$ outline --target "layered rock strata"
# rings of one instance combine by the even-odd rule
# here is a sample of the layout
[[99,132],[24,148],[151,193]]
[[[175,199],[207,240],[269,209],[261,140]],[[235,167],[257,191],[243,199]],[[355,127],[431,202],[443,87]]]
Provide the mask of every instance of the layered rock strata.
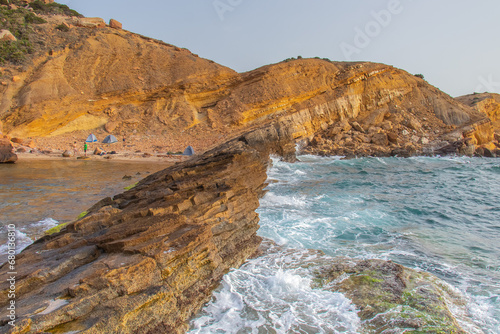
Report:
[[[256,234],[259,218],[255,212],[265,185],[269,151],[262,146],[262,151],[253,148],[246,143],[259,141],[260,134],[251,134],[246,138],[234,140],[202,156],[159,172],[139,182],[136,187],[120,195],[102,200],[90,209],[86,216],[66,226],[60,233],[42,238],[17,256],[16,309],[19,318],[14,329],[4,322],[0,328],[1,333],[25,333],[78,331],[82,333],[183,333],[187,328],[186,321],[206,302],[222,277],[230,268],[239,266],[258,249],[261,239]],[[6,319],[5,309],[8,302],[6,276],[7,271],[5,264],[1,269],[1,318]]]
[[[417,151],[422,147],[439,147],[462,138],[460,129],[486,118],[484,114],[453,99],[421,79],[406,72],[383,64],[334,62],[321,59],[299,59],[266,66],[246,73],[239,73],[193,54],[187,50],[125,31],[105,27],[97,29],[76,27],[63,35],[48,24],[40,27],[49,38],[43,42],[57,50],[40,56],[22,74],[10,69],[9,74],[19,77],[18,82],[8,81],[1,88],[0,115],[5,133],[23,138],[30,137],[62,136],[76,131],[99,130],[129,135],[134,131],[165,139],[188,138],[199,152],[224,142],[227,138],[273,122],[288,122],[297,139],[311,140],[316,133],[327,130],[332,134],[330,147],[362,152],[386,152],[403,149],[411,143]],[[360,125],[352,130],[364,136],[340,136],[335,128],[344,120]],[[356,143],[373,144],[358,150]],[[384,132],[390,141],[387,146]]]

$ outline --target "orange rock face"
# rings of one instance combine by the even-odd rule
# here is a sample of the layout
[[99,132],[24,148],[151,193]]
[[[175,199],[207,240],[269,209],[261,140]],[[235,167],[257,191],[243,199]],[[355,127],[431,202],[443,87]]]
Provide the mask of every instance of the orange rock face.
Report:
[[[229,269],[240,265],[257,250],[261,240],[256,234],[259,218],[255,212],[265,184],[268,156],[266,151],[258,151],[240,140],[235,140],[198,158],[172,167],[144,179],[134,188],[112,199],[108,198],[96,204],[85,217],[70,224],[60,234],[44,237],[17,256],[16,309],[20,317],[15,324],[18,332],[31,333],[55,329],[67,331],[76,330],[92,333],[183,333],[187,328],[186,322],[208,299],[221,278]],[[0,296],[1,316],[5,316],[8,286],[5,265],[1,270]],[[54,301],[63,298],[60,308],[50,309]]]
[[122,23],[116,20],[112,19],[110,19],[109,26],[112,28],[118,29],[122,29]]
[[112,131],[118,134],[140,133],[167,134],[172,140],[182,137],[194,140],[204,137],[197,145],[203,150],[222,142],[221,135],[234,136],[253,127],[279,121],[287,121],[298,139],[309,138],[315,133],[343,120],[354,121],[366,132],[372,127],[394,127],[405,126],[421,138],[437,136],[429,131],[439,131],[439,136],[461,127],[481,120],[484,115],[453,99],[421,79],[401,70],[383,64],[334,62],[318,59],[301,59],[270,65],[242,74],[193,54],[187,50],[125,31],[106,27],[97,30],[86,28],[85,21],[92,26],[103,26],[104,20],[97,18],[74,18],[81,27],[66,32],[61,38],[49,33],[47,44],[58,46],[58,52],[51,55],[47,52],[38,54],[35,62],[43,65],[29,68],[26,75],[30,80],[5,87],[0,103],[0,118],[4,124],[4,132],[21,137],[36,137],[59,136],[79,130],[85,131],[103,128],[105,124],[115,125]]
[[18,39],[8,30],[0,30],[0,41],[4,42],[5,41],[15,41]]
[[496,132],[500,132],[500,94],[488,93],[484,93],[482,94],[474,94],[458,97],[457,100],[465,104],[486,115],[493,123]]

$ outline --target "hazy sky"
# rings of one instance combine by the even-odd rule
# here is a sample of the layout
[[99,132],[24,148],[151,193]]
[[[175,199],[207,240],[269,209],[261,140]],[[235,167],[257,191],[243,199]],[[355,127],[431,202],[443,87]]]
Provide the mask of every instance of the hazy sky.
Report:
[[338,61],[361,60],[385,63],[405,70],[413,74],[422,73],[427,81],[453,96],[486,91],[500,93],[500,0],[342,0],[166,0],[134,0],[59,0],[88,17],[101,17],[108,21],[111,17],[121,22],[124,29],[161,40],[180,47],[185,47],[204,58],[210,59],[240,72],[247,71],[291,57],[320,57]]

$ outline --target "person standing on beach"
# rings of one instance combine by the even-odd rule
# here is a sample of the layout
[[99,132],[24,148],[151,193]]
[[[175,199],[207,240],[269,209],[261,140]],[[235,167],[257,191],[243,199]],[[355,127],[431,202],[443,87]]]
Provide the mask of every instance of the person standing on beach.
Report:
[[88,147],[86,141],[84,144],[84,155],[86,156],[87,149]]
[[73,145],[74,156],[75,155],[76,157],[78,153],[77,146],[77,142],[75,141]]

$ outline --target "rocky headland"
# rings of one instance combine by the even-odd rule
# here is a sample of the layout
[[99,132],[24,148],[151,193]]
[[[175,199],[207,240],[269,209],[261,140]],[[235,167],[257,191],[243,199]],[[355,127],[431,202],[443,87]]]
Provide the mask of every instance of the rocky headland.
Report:
[[[189,142],[200,154],[146,178],[125,193],[101,201],[88,210],[87,215],[65,226],[60,232],[41,238],[17,256],[16,306],[19,317],[13,329],[6,321],[0,323],[1,333],[73,332],[92,333],[184,333],[187,329],[187,322],[209,298],[223,275],[257,252],[261,241],[257,234],[259,218],[255,211],[265,190],[270,153],[294,162],[297,143],[303,153],[323,155],[368,156],[408,156],[418,154],[457,154],[498,156],[497,96],[453,99],[421,78],[384,64],[334,62],[324,59],[292,59],[244,73],[239,73],[172,45],[123,30],[119,22],[106,23],[98,18],[88,19],[54,3],[13,1],[0,7],[3,14],[16,18],[2,23],[12,30],[18,20],[28,21],[35,33],[12,33],[15,38],[37,43],[35,47],[25,54],[16,40],[1,41],[1,47],[19,47],[19,57],[6,59],[0,73],[0,130],[3,134],[2,152],[20,148],[64,150],[77,138],[84,141],[88,132],[140,138],[147,151],[159,145],[162,150],[182,151]],[[432,303],[443,294],[439,289],[411,295],[412,281],[404,280],[406,276],[423,277],[396,265],[373,261],[349,267],[335,264],[318,274],[319,279],[330,282],[343,273],[353,274],[353,279],[333,287],[351,297],[366,319],[385,305],[420,303],[413,309],[425,309],[444,320],[441,327],[464,333],[444,303]],[[396,294],[381,305],[372,302],[374,290],[363,288],[369,297],[363,298],[354,291],[364,283],[382,285],[399,278]],[[0,271],[0,314],[4,320],[9,289],[5,264]],[[398,317],[397,324],[409,325]],[[422,322],[416,329],[424,328],[428,323]]]
[[[267,127],[253,130],[188,161],[182,162],[143,179],[133,188],[113,198],[105,198],[89,209],[85,216],[63,227],[61,231],[41,238],[16,257],[16,313],[19,317],[14,328],[5,320],[0,324],[0,333],[184,333],[188,328],[187,321],[210,299],[211,294],[227,271],[240,265],[253,255],[258,255],[261,239],[257,234],[259,218],[255,211],[265,191],[270,154],[280,154],[291,160],[293,156],[289,149],[294,133],[286,132],[278,122]],[[357,306],[367,332],[378,332],[373,328],[413,328],[417,330],[436,329],[435,334],[445,329],[458,333],[467,333],[455,317],[457,308],[463,309],[464,301],[445,284],[431,275],[417,272],[389,262],[374,260],[354,264],[346,258],[324,264],[317,272],[316,287],[345,293]],[[2,319],[7,319],[8,293],[9,289],[7,263],[0,270],[0,302]],[[384,315],[373,318],[378,312]]]

